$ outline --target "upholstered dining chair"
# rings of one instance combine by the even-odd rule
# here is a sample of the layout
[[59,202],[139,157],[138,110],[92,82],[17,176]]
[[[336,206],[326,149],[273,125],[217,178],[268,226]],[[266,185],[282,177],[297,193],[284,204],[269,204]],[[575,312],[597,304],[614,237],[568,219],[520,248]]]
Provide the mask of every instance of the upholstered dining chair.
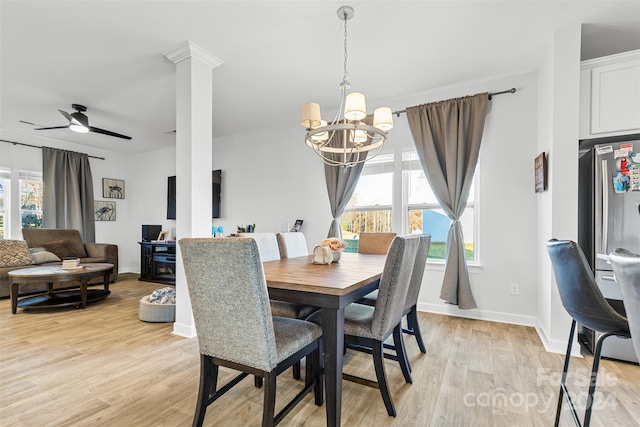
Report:
[[[426,353],[426,348],[421,333],[417,316],[417,302],[423,278],[431,240],[431,236],[427,234],[419,235],[420,240],[413,267],[408,291],[403,314],[407,319],[407,328],[402,329],[403,333],[413,335],[417,342],[419,348],[422,353]],[[378,296],[378,290],[375,290],[358,301],[358,303],[373,306],[375,306]],[[397,360],[397,356],[385,355],[385,357]],[[385,347],[394,347],[399,344],[395,342],[393,346],[385,344]]]
[[358,240],[358,253],[369,254],[386,254],[394,238],[396,237],[397,233],[360,233]]
[[[281,259],[281,248],[278,242],[278,238],[275,233],[264,232],[260,233],[239,233],[239,237],[248,237],[252,238],[256,241],[263,262]],[[312,313],[318,309],[316,307],[275,300],[270,300],[271,311],[273,316],[283,317],[297,319],[305,319]],[[293,376],[296,380],[301,378],[301,364],[296,362],[293,366]],[[259,378],[256,378],[256,385],[260,387],[261,383]],[[303,233],[284,233],[287,234],[299,234],[304,238]],[[294,250],[292,246],[291,253]],[[306,250],[306,242],[305,244],[305,252]]]
[[[193,312],[200,352],[200,383],[193,425],[201,427],[208,406],[218,399],[249,374],[265,379],[266,384],[264,388],[263,426],[274,426],[313,388],[317,405],[322,405],[323,381],[320,367],[321,329],[317,325],[302,320],[273,317],[270,310],[266,281],[256,240],[247,238],[184,238],[179,241]],[[275,418],[276,376],[305,356],[307,360],[304,388]],[[242,372],[222,387],[217,386],[218,372],[221,366]]]
[[309,255],[307,244],[304,234],[301,232],[282,232],[276,234],[277,241],[279,248],[281,259],[303,256]]
[[[401,362],[406,360],[402,338],[401,325],[405,303],[415,259],[419,244],[419,236],[415,235],[394,238],[388,252],[380,282],[378,296],[375,307],[354,303],[348,305],[345,309],[344,323],[345,343],[348,348],[359,350],[372,354],[377,382],[378,383],[346,374],[342,374],[344,379],[350,380],[379,389],[389,416],[396,416],[396,412],[387,383],[384,365],[384,355],[383,344],[386,339],[393,334],[394,341],[401,344],[396,347],[402,371],[407,383],[412,383],[411,376],[407,365]],[[322,319],[321,310],[310,316],[308,320],[321,325]]]
[[622,295],[632,340],[637,357],[640,359],[640,254],[635,254],[623,248],[618,248],[609,255],[614,274]]
[[582,427],[589,427],[591,418],[602,346],[606,338],[613,336],[630,338],[629,326],[623,307],[612,305],[602,294],[597,284],[584,254],[575,241],[551,239],[547,243],[547,247],[556,280],[557,286],[562,304],[572,319],[559,394],[556,413],[555,426],[559,425],[560,417],[563,402],[566,398],[573,420],[577,426],[581,426],[573,403],[567,390],[566,383],[575,331],[578,323],[592,330],[602,333],[597,340],[595,349],[583,423]]

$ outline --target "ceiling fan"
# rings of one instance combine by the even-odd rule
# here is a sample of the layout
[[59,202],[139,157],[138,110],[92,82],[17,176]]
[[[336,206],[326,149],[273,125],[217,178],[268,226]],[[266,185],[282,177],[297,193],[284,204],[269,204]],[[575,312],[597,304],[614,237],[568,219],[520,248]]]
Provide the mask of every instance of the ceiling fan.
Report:
[[72,104],[72,108],[77,111],[71,114],[59,109],[58,110],[70,123],[66,126],[44,127],[37,128],[33,130],[45,130],[69,128],[70,130],[81,133],[93,132],[129,140],[132,139],[131,137],[95,127],[89,125],[88,117],[84,113],[87,109],[85,106],[77,104]]

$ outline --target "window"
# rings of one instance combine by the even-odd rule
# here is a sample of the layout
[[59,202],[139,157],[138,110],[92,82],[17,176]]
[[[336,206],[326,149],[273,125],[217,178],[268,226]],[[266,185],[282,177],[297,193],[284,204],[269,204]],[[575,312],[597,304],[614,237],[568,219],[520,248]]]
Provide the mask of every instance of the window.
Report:
[[8,217],[10,194],[10,172],[8,171],[0,170],[0,239],[8,238],[7,230],[8,226]]
[[[379,156],[366,163],[353,195],[342,216],[343,236],[348,243],[347,251],[357,252],[358,235],[362,232],[386,232],[395,231],[400,234],[419,233],[431,234],[432,238],[429,254],[430,260],[444,260],[446,255],[446,239],[451,221],[441,208],[429,184],[418,158],[416,151],[402,153],[401,159],[390,155]],[[461,219],[465,241],[465,252],[467,261],[478,261],[476,222],[477,215],[476,202],[476,187],[474,179],[465,211]],[[402,170],[401,179],[394,179],[394,170]],[[395,199],[398,206],[392,204]],[[394,229],[393,224],[399,224]],[[401,165],[396,164],[401,160]]]
[[21,228],[42,228],[43,224],[42,217],[42,193],[43,189],[41,173],[25,172],[20,171],[20,206]]
[[361,232],[392,232],[393,167],[393,155],[379,155],[365,164],[355,190],[342,216],[343,237],[348,244],[346,252],[357,252],[358,237]]

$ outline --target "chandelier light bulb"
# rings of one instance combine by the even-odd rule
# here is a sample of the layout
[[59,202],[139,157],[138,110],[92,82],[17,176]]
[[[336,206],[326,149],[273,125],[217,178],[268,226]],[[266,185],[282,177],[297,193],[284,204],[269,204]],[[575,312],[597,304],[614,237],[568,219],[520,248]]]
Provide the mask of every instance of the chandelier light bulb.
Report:
[[366,142],[367,140],[367,135],[365,131],[363,130],[355,130],[354,134],[353,141],[356,144],[362,144]]
[[321,120],[320,107],[318,103],[310,102],[303,105],[302,110],[302,114],[301,125],[306,128],[309,129],[315,128],[321,125]]
[[[327,131],[325,131],[318,134],[312,135],[311,138],[314,142],[320,142],[325,141],[327,140],[329,136]],[[321,119],[319,127],[323,127],[327,126],[327,121]]]
[[378,107],[374,112],[374,120],[373,125],[377,128],[382,130],[386,132],[393,128],[393,121],[392,112],[390,107]]
[[361,93],[354,92],[348,94],[346,98],[344,112],[344,116],[346,120],[352,121],[361,120],[366,117],[366,106],[365,95]]

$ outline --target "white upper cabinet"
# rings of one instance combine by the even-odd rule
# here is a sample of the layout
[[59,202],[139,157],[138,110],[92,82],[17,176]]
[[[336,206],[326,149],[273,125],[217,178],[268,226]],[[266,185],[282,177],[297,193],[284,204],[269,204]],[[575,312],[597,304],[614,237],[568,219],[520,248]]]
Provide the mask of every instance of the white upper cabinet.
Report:
[[581,62],[580,99],[580,126],[579,135],[580,139],[597,138],[640,133],[640,49],[628,52]]

